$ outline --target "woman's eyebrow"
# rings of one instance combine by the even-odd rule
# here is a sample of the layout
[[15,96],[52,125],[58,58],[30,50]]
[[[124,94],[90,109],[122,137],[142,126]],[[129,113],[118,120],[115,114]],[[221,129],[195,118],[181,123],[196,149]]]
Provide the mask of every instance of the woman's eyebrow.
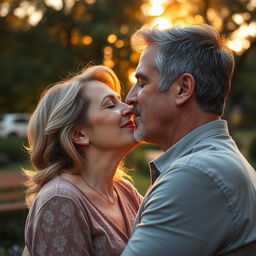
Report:
[[119,98],[117,99],[121,100],[121,96],[118,94],[109,94],[107,95],[102,99],[101,104],[104,103],[105,100],[108,99],[114,99]]

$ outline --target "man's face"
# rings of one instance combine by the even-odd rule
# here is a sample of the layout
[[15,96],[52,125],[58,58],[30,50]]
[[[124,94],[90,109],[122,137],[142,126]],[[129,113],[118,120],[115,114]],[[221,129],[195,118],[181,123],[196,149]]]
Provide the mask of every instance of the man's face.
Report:
[[155,65],[155,60],[157,52],[157,48],[153,45],[149,45],[142,54],[136,71],[136,76],[137,80],[136,84],[132,87],[127,96],[126,101],[127,104],[133,105],[135,121],[137,127],[134,133],[135,140],[140,141],[145,141],[158,144],[166,137],[167,126],[171,121],[172,109],[174,108],[174,104],[172,100],[173,93],[171,92],[172,88],[163,92],[159,91],[158,87],[160,75],[159,71]]

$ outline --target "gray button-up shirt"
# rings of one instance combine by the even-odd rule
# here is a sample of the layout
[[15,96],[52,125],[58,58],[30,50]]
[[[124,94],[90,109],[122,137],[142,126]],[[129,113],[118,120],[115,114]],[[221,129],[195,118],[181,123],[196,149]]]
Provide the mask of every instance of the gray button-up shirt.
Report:
[[134,229],[134,233],[122,255],[127,256],[148,256],[152,255],[165,256],[209,256],[216,255],[256,256],[256,175],[255,171],[241,154],[228,132],[226,121],[222,120],[216,120],[199,127],[188,134],[170,148],[157,159],[151,163],[151,171],[160,173],[145,197],[138,214]]

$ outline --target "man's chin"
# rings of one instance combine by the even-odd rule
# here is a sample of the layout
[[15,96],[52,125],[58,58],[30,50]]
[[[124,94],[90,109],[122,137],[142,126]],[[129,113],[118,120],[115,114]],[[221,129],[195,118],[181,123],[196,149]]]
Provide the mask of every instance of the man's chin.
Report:
[[142,132],[137,128],[134,132],[133,137],[134,135],[134,140],[139,143],[146,141],[145,140],[145,136],[143,132]]

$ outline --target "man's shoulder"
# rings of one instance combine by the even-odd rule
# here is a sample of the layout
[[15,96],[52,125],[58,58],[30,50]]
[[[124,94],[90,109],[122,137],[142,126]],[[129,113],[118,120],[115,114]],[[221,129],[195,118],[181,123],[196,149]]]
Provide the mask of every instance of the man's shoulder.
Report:
[[221,190],[227,192],[238,193],[237,188],[246,191],[248,187],[252,186],[255,187],[256,181],[256,173],[253,168],[239,152],[234,152],[212,147],[210,147],[203,150],[195,150],[188,154],[177,159],[169,164],[169,165],[161,175],[158,180],[158,185],[163,186],[170,187],[170,184],[180,184],[181,187],[185,180],[189,180],[200,186],[200,184],[205,184],[212,185]]
[[185,154],[169,164],[167,173],[173,169],[196,169],[204,173],[208,174],[213,173],[221,175],[224,174],[229,175],[238,175],[245,170],[253,169],[248,162],[239,151],[237,148],[220,145],[216,144],[199,144],[194,146],[188,154]]

